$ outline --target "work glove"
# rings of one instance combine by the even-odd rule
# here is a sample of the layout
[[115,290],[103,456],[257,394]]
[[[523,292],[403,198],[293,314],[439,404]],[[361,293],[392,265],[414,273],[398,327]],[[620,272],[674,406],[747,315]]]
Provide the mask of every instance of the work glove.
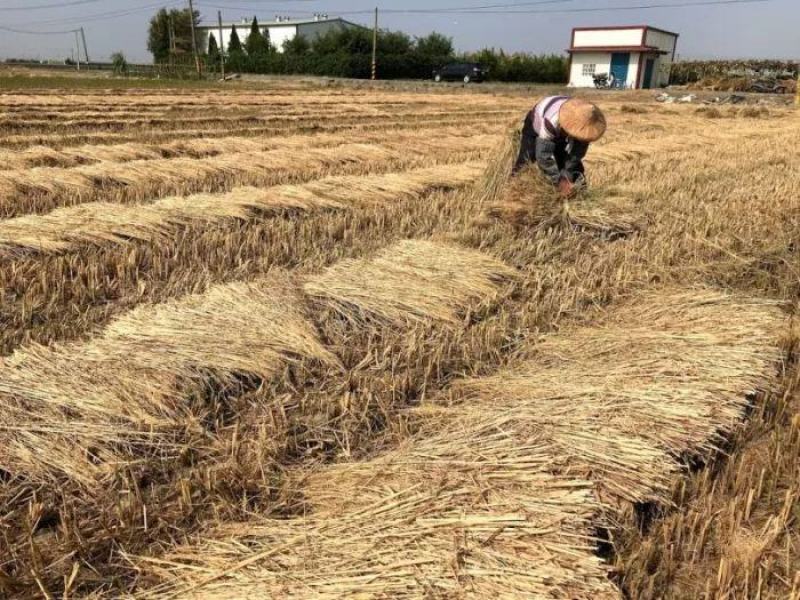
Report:
[[574,194],[575,188],[574,184],[566,177],[561,177],[558,183],[557,187],[560,194],[562,198],[568,198]]

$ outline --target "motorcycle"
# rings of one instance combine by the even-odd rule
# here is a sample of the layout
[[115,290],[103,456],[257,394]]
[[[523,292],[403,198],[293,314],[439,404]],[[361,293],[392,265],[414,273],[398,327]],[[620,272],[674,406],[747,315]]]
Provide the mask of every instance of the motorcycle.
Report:
[[603,73],[593,75],[593,80],[595,88],[600,89],[621,89],[623,86],[623,82],[617,81],[613,74]]

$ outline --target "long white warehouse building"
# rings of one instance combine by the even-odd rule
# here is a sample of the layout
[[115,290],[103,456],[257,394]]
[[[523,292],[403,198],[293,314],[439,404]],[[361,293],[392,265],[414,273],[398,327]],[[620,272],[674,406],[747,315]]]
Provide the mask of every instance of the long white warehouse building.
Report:
[[[298,36],[302,36],[311,41],[316,37],[327,33],[332,30],[338,30],[357,27],[361,26],[338,17],[329,17],[325,15],[317,15],[310,19],[292,19],[285,17],[277,17],[272,21],[259,21],[259,28],[263,32],[268,30],[271,43],[278,51],[282,51],[284,42]],[[220,28],[218,24],[210,23],[201,23],[198,28],[198,38],[202,53],[207,51],[209,38],[214,37],[218,47],[223,46],[227,52],[232,31],[234,27],[243,46],[250,34],[252,19],[244,19],[238,22],[222,22],[222,46],[220,44]]]

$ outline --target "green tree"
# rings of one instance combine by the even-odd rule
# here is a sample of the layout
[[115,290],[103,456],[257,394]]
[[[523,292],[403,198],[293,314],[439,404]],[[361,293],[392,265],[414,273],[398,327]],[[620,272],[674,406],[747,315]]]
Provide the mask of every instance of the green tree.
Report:
[[235,26],[233,25],[228,43],[226,58],[226,62],[229,66],[231,71],[249,71],[250,69],[246,55]]
[[154,62],[164,62],[169,59],[170,43],[169,20],[169,14],[167,10],[162,7],[150,21],[147,47],[153,56]]
[[117,51],[111,55],[111,60],[113,68],[114,75],[127,75],[129,70],[129,66],[125,56],[121,51]]
[[371,53],[372,41],[372,34],[369,30],[362,28],[349,28],[338,30],[331,30],[326,33],[315,38],[312,45],[312,49],[315,54],[321,57],[338,54],[347,55],[365,55]]
[[[174,32],[176,54],[181,55],[192,53],[191,18],[190,11],[186,9],[181,10],[175,9],[169,10],[162,8],[152,18],[149,26],[147,46],[156,63],[169,61],[170,55],[170,26]],[[199,22],[199,12],[195,11],[193,16],[196,26]]]
[[235,24],[232,29],[228,45],[228,54],[231,55],[237,54],[238,55],[243,53],[243,48],[235,26]]
[[416,42],[416,49],[419,54],[426,57],[445,58],[452,57],[454,53],[454,49],[452,39],[436,32],[432,32],[427,36],[418,38]]
[[269,28],[265,28],[263,31],[263,36],[266,46],[267,51],[270,53],[274,52],[275,48],[271,41],[271,38]]
[[220,59],[220,50],[214,35],[209,35],[207,52],[208,60],[208,64],[215,64],[219,63]]
[[257,57],[269,54],[271,47],[268,30],[265,30],[265,34],[262,34],[256,17],[254,16],[251,26],[250,32],[245,43],[245,48],[249,57]]
[[381,31],[378,37],[378,51],[385,54],[398,56],[410,53],[413,47],[412,38],[403,32]]
[[311,49],[311,44],[305,36],[298,35],[286,39],[283,44],[283,48],[284,54],[294,56],[302,56],[308,54]]

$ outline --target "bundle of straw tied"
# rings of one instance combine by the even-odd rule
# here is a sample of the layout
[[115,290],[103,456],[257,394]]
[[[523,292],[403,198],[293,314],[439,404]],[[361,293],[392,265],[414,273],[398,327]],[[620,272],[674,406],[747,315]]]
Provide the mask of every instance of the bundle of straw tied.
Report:
[[590,190],[585,186],[578,187],[570,197],[564,198],[533,163],[512,176],[512,166],[519,151],[520,129],[514,128],[509,133],[496,154],[497,158],[489,167],[478,193],[478,199],[484,209],[478,223],[506,222],[515,226],[539,229],[557,227],[586,231],[614,239],[628,236],[642,229],[645,225],[626,210],[624,199],[607,197],[602,190]]

